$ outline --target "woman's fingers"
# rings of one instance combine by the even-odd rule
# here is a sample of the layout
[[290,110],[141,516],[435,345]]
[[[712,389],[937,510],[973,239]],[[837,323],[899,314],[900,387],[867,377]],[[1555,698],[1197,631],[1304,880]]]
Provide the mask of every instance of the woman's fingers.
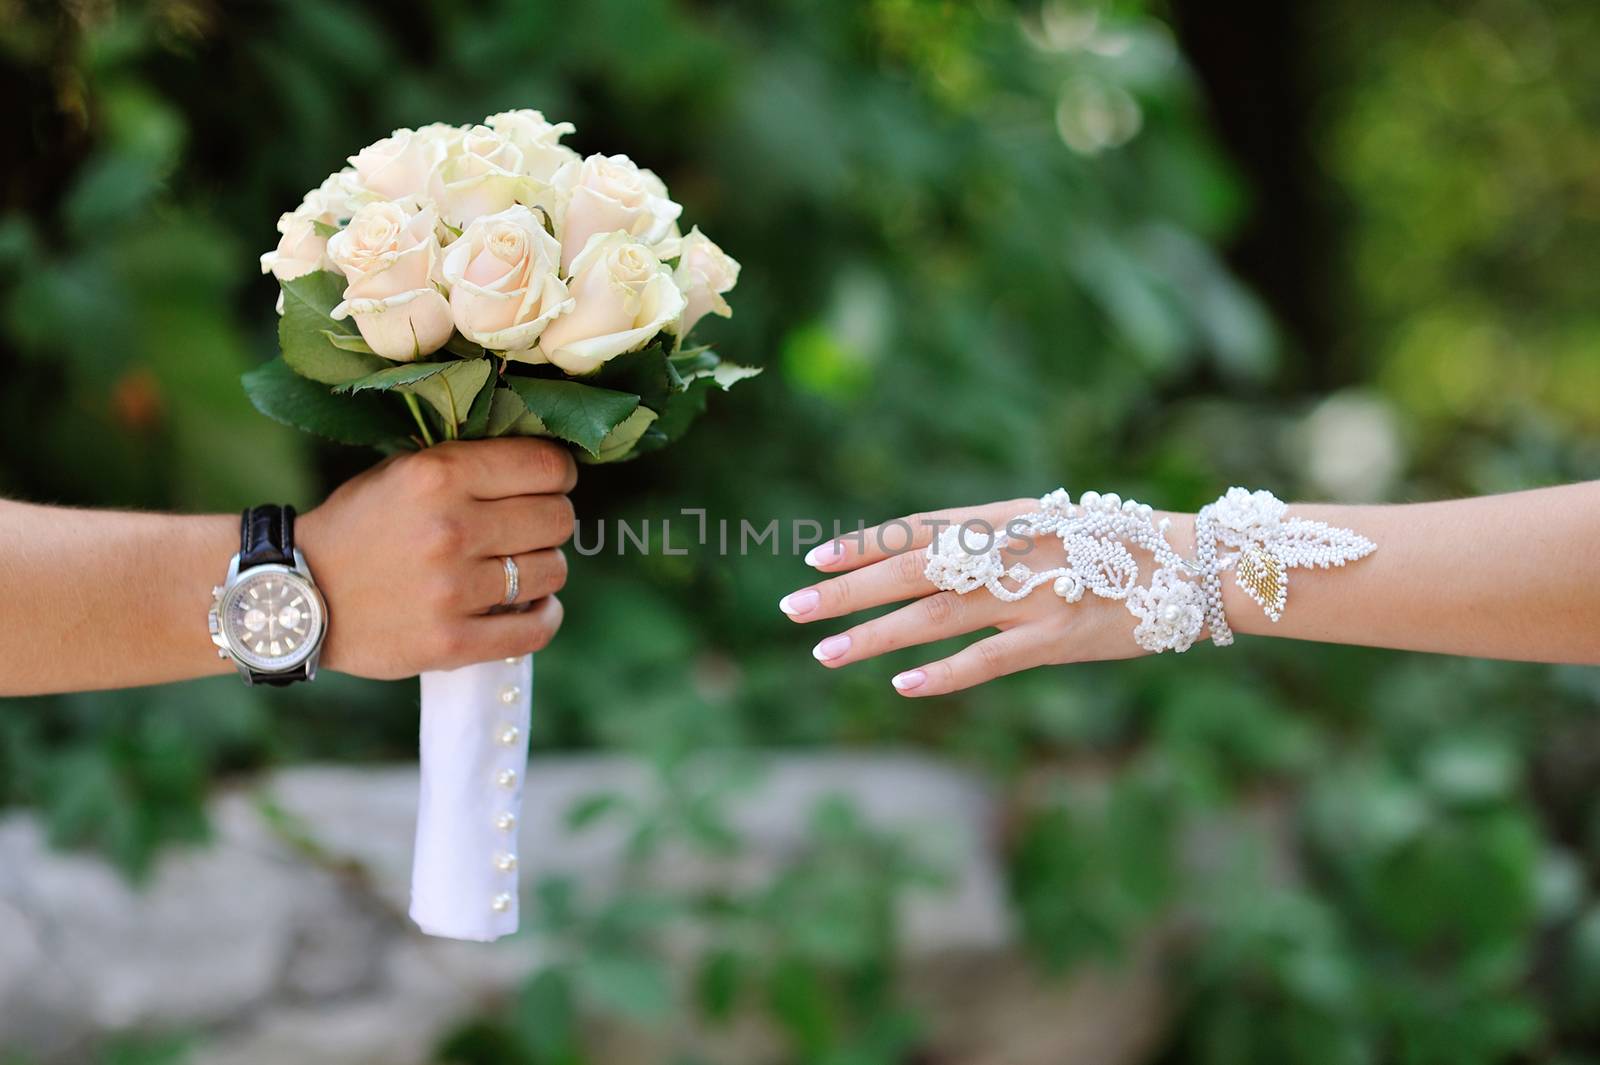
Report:
[[950,657],[896,675],[891,681],[895,689],[907,697],[920,697],[946,694],[962,690],[993,679],[1048,662],[1048,640],[1040,629],[1024,625],[986,638],[969,645]]
[[983,526],[1000,532],[1012,518],[1037,508],[1038,500],[1018,499],[975,507],[957,508],[914,515],[889,521],[873,528],[845,534],[815,547],[805,556],[806,563],[823,572],[839,572],[856,569],[929,544],[940,529],[966,522],[981,523],[974,535],[981,538]]
[[1009,614],[1006,604],[987,594],[960,595],[943,590],[888,614],[821,640],[812,651],[818,661],[831,668],[858,662],[884,653],[997,626],[1005,622]]
[[[1034,500],[1019,499],[970,508],[952,509],[911,516],[829,541],[809,552],[805,562],[831,577],[791,593],[780,600],[780,608],[797,623],[822,620],[908,599],[919,601],[821,640],[812,651],[816,659],[830,667],[841,666],[900,649],[989,628],[1006,627],[997,634],[976,641],[954,655],[895,676],[893,686],[908,697],[946,694],[1052,660],[1051,644],[1059,635],[1053,627],[1019,623],[1018,607],[988,595],[960,595],[935,589],[925,575],[930,545],[943,529],[965,526],[973,543],[993,542],[992,537],[1004,535],[1011,520],[1037,506]],[[1024,555],[1026,550],[1015,545],[1008,549]]]
[[1010,520],[1035,505],[1033,500],[1012,500],[979,507],[944,510],[898,519],[870,529],[842,536],[813,549],[806,557],[807,563],[826,573],[840,573],[835,577],[788,594],[780,602],[780,608],[795,621],[806,622],[825,619],[926,594],[932,589],[924,575],[928,546],[942,528],[967,525],[973,543],[990,542],[1004,531]]
[[927,549],[918,549],[905,552],[791,593],[780,600],[779,606],[792,620],[803,623],[841,616],[860,610],[928,594],[934,588],[924,575],[927,559]]
[[[552,595],[564,586],[568,572],[567,560],[559,547],[511,555],[518,571],[518,590],[514,603],[526,603]],[[503,604],[507,583],[503,558],[481,560],[473,564],[472,575],[473,588],[466,605],[470,613],[480,613]]]

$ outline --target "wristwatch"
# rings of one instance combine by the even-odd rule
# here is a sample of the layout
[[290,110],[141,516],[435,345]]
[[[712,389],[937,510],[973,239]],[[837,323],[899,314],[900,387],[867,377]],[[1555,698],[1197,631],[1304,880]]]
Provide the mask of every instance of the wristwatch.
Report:
[[213,602],[208,616],[209,632],[221,658],[232,659],[245,683],[282,686],[314,678],[328,622],[327,608],[302,553],[293,544],[294,509],[289,506],[265,505],[247,509],[242,513],[240,551],[232,558],[225,583],[213,588]]

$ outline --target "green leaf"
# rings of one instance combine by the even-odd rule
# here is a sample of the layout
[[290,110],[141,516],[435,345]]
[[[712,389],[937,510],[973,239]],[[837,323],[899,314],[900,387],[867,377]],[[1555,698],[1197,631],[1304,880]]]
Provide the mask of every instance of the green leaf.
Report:
[[746,965],[742,955],[728,949],[714,949],[703,961],[696,979],[697,991],[701,1007],[707,1017],[714,1021],[724,1021],[730,1018],[736,1005]]
[[315,232],[319,235],[325,238],[329,238],[340,232],[340,227],[313,219],[312,224]]
[[538,417],[530,412],[521,397],[509,388],[499,387],[492,390],[489,414],[485,435],[491,437],[509,434],[515,435],[544,436],[549,434]]
[[787,1034],[790,1042],[800,1048],[808,1058],[821,1057],[825,1049],[834,1042],[835,1020],[829,1002],[829,995],[818,972],[796,958],[784,957],[777,962],[769,977],[767,992],[769,1007],[774,1019]]
[[760,369],[719,362],[706,369],[686,375],[686,389],[670,396],[658,419],[654,421],[636,443],[632,457],[659,449],[681,438],[695,420],[706,411],[707,395],[714,390],[725,391],[737,383],[761,373]]
[[417,362],[393,365],[359,379],[337,385],[331,390],[339,393],[348,392],[352,393],[373,390],[389,390],[412,384],[443,372],[455,363],[451,361]]
[[[491,361],[480,358],[434,362],[417,362],[391,366],[360,379],[337,386],[334,391],[356,393],[373,390],[410,392],[426,400],[449,426],[451,436],[483,436],[487,428],[489,411],[487,398],[481,408],[475,405],[492,373]],[[469,434],[463,429],[477,409],[476,432]]]
[[480,345],[470,341],[454,331],[444,345],[445,350],[461,358],[476,358],[483,357],[487,354],[486,350]]
[[662,963],[645,955],[590,953],[581,957],[577,966],[578,982],[588,996],[604,1009],[638,1020],[657,1020],[667,1015],[671,1007],[671,995]]
[[683,899],[670,893],[640,886],[615,896],[594,914],[590,934],[595,942],[635,943],[644,941],[669,925],[679,924],[693,907]]
[[562,969],[553,967],[541,971],[524,986],[515,1016],[519,1031],[540,1056],[540,1060],[565,1060],[573,1047],[576,1017],[569,978]]
[[592,458],[585,457],[584,461],[593,464],[602,464],[621,461],[633,456],[635,447],[658,416],[655,411],[641,405],[626,419],[611,430],[607,435]]
[[350,320],[336,321],[329,314],[342,299],[345,282],[339,275],[325,271],[317,271],[280,283],[283,296],[283,313],[279,322],[279,344],[285,363],[299,375],[326,384],[343,384],[367,376],[392,364],[378,356],[345,349],[331,342],[326,334],[331,333],[360,338]]
[[494,393],[503,390],[493,387],[480,387],[461,426],[460,437],[464,439],[481,439],[489,436],[488,428]]
[[597,793],[585,796],[568,808],[566,815],[566,824],[570,831],[577,832],[609,815],[626,809],[628,805],[624,797],[616,793]]
[[193,1038],[180,1034],[165,1034],[159,1036],[117,1035],[101,1045],[95,1058],[97,1065],[180,1065],[192,1059]]
[[692,375],[691,380],[711,379],[722,391],[727,391],[739,382],[757,376],[762,372],[762,368],[745,366],[725,362],[721,362],[707,371],[702,371]]
[[468,419],[478,395],[494,373],[489,359],[466,359],[444,364],[441,371],[395,387],[400,391],[414,393],[427,401],[453,429],[455,435],[460,435],[460,428]]
[[690,382],[688,388],[683,392],[673,396],[652,427],[653,444],[642,444],[640,450],[653,450],[680,439],[695,419],[705,412],[708,394],[716,387],[714,381],[707,375]]
[[700,346],[693,348],[685,348],[673,355],[670,360],[678,373],[686,378],[703,371],[715,368],[720,362],[720,358],[709,347]]
[[639,405],[639,396],[574,381],[539,378],[515,377],[507,381],[523,400],[528,410],[538,417],[552,435],[580,446],[592,455],[597,453],[609,433],[629,417]]
[[389,448],[407,446],[411,428],[410,420],[392,403],[376,395],[334,396],[326,386],[297,375],[281,357],[243,376],[242,381],[251,401],[260,412],[279,422],[341,443]]
[[369,355],[377,355],[360,335],[338,332],[330,329],[323,332],[324,337],[335,347],[345,351],[356,352]]
[[667,355],[661,344],[655,343],[641,350],[618,356],[604,363],[594,376],[584,379],[615,390],[638,395],[642,404],[656,410],[663,409],[671,395],[683,391],[687,384]]

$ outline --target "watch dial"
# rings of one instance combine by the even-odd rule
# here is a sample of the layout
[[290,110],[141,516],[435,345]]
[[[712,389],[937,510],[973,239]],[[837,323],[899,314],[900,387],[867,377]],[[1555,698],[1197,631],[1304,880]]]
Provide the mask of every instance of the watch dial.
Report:
[[321,602],[310,583],[297,573],[284,569],[263,569],[250,574],[228,591],[221,613],[222,626],[229,643],[240,659],[253,668],[268,672],[284,671],[299,665],[315,650],[322,632],[323,622]]

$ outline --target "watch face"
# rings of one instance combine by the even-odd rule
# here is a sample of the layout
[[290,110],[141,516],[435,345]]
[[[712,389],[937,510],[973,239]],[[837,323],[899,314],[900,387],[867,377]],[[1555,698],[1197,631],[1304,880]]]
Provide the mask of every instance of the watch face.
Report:
[[258,672],[280,672],[295,668],[316,650],[324,629],[323,602],[310,582],[298,573],[285,567],[267,566],[252,570],[228,590],[218,616],[225,638],[240,660]]

